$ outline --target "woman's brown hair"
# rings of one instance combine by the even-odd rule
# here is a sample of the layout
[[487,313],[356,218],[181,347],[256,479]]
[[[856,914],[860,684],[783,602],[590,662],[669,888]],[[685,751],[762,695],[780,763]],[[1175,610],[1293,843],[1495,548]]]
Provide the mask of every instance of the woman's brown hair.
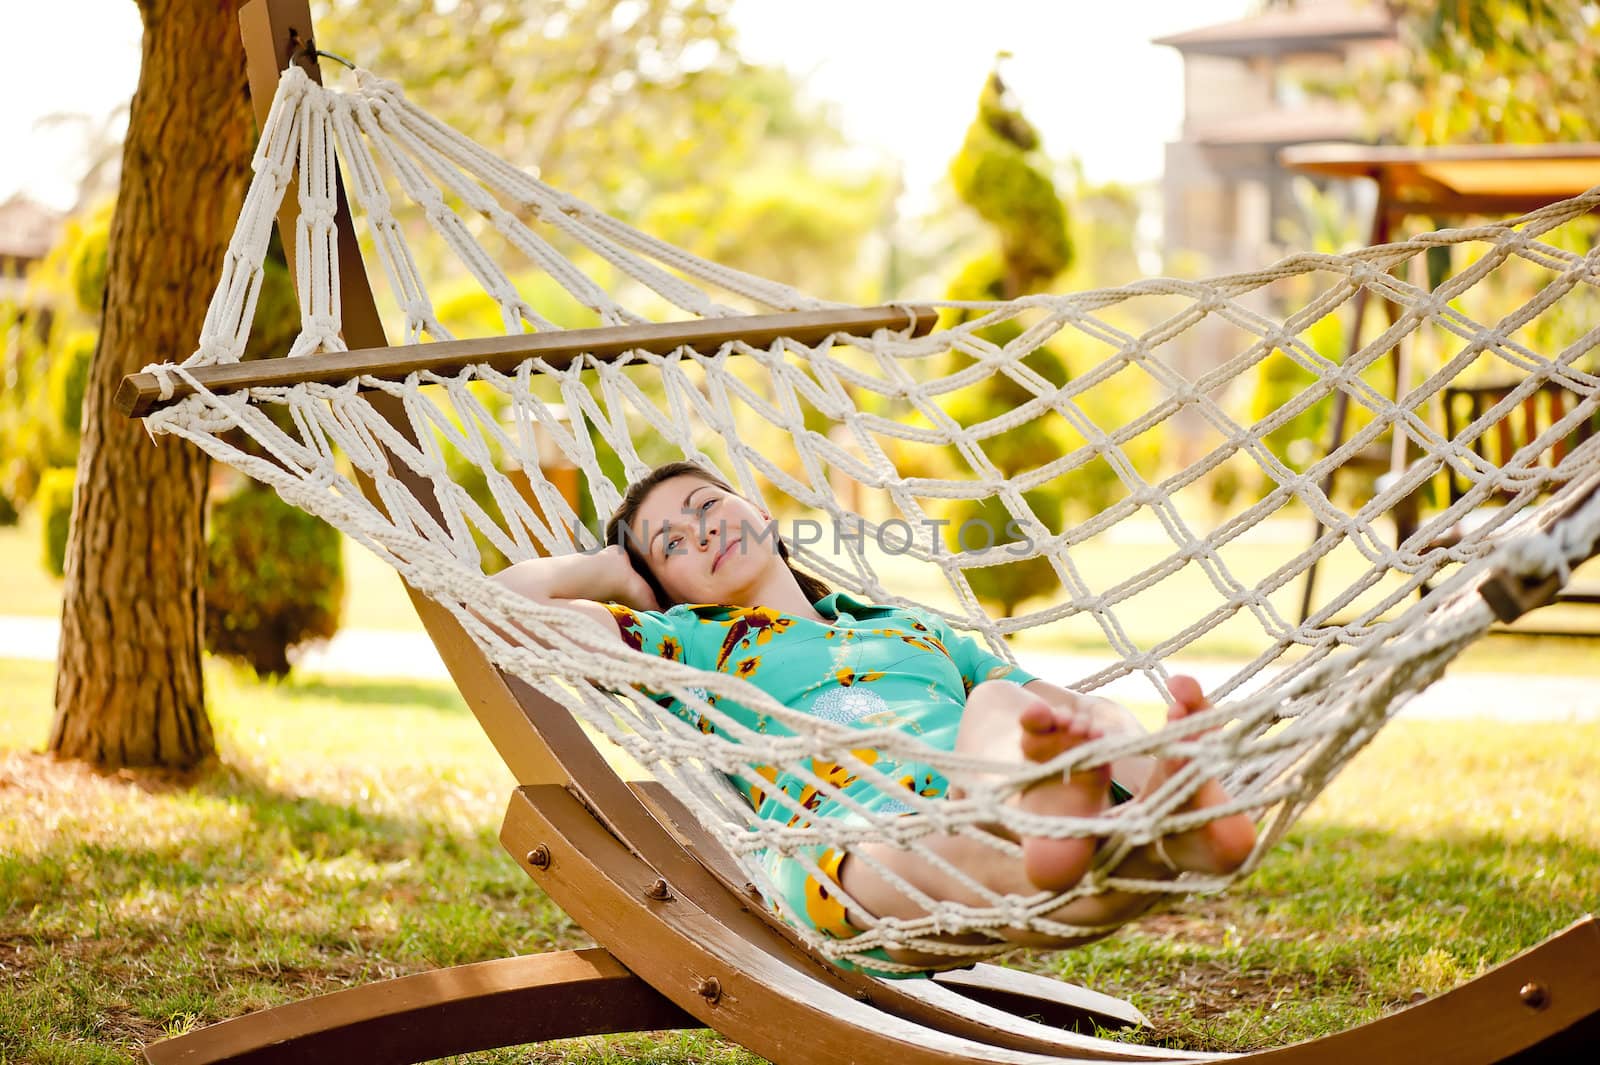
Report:
[[[619,506],[608,522],[605,531],[605,542],[609,545],[622,544],[633,567],[648,584],[663,611],[673,604],[650,569],[631,531],[631,524],[647,495],[658,485],[672,478],[685,475],[698,477],[720,489],[734,495],[740,494],[720,476],[700,464],[689,461],[675,461],[656,467],[639,480],[629,485]],[[830,594],[831,590],[821,579],[795,568],[781,537],[774,533],[779,556],[794,575],[803,594],[813,603]]]

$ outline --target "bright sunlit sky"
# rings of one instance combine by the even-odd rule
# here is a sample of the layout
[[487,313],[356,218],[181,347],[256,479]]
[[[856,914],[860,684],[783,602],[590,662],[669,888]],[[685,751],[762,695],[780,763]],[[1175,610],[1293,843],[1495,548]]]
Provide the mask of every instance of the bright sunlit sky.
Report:
[[[1005,70],[1052,157],[1080,156],[1092,180],[1147,181],[1160,177],[1163,144],[1177,136],[1182,112],[1181,62],[1175,50],[1149,44],[1153,37],[1239,17],[1251,7],[1250,0],[1131,0],[1115,4],[1068,0],[733,0],[732,15],[746,55],[756,61],[784,63],[801,76],[814,98],[830,101],[849,138],[902,163],[909,200],[926,203],[957,148],[993,56],[1002,49],[1013,53]],[[70,206],[74,182],[82,170],[81,130],[70,125],[41,128],[38,120],[53,113],[82,113],[99,122],[130,97],[138,75],[140,21],[133,0],[54,0],[47,4],[12,4],[2,23],[14,43],[0,69],[0,200],[20,190],[56,207]]]

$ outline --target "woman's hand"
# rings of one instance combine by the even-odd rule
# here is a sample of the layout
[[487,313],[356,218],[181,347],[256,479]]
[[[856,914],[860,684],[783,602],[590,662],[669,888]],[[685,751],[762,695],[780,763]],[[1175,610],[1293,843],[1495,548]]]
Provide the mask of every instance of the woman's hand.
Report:
[[[539,603],[563,608],[592,619],[621,643],[622,638],[618,623],[606,604],[618,603],[637,610],[659,610],[657,600],[643,577],[634,570],[622,546],[612,546],[592,553],[575,553],[527,559],[516,563],[494,575],[491,580]],[[513,621],[510,626],[540,645],[549,646],[550,642],[534,630]],[[479,613],[479,619],[495,628],[496,622]],[[509,640],[508,632],[502,624],[496,631]]]
[[601,603],[614,602],[636,609],[659,610],[655,596],[642,576],[634,570],[624,548],[618,544],[592,553],[577,553],[529,559],[517,563],[495,575],[492,579],[526,596],[542,602],[566,602],[580,600]]
[[609,590],[604,599],[636,609],[657,611],[661,609],[649,584],[634,568],[625,548],[620,545],[610,545],[590,557],[596,562],[598,585]]

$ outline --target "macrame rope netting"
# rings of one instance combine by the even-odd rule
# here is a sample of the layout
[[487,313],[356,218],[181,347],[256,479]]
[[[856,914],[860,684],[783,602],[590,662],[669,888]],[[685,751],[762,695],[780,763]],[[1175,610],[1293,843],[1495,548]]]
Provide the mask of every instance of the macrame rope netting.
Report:
[[[494,663],[556,700],[675,789],[769,895],[765,858],[782,853],[817,869],[817,850],[875,843],[920,850],[930,833],[958,833],[1010,856],[1019,848],[988,825],[1019,835],[1106,835],[1093,871],[1066,894],[1000,895],[948,865],[980,904],[926,898],[864,852],[856,852],[921,902],[924,918],[881,921],[849,941],[805,933],[816,950],[839,959],[898,944],[964,961],[1006,948],[1021,930],[1071,937],[1101,930],[1073,920],[1073,901],[1111,888],[1170,893],[1222,887],[1228,876],[1133,881],[1114,872],[1133,848],[1242,809],[1265,818],[1251,868],[1351,757],[1494,618],[1475,590],[1495,570],[1565,577],[1599,539],[1600,436],[1589,436],[1600,402],[1591,354],[1600,333],[1581,324],[1595,304],[1598,252],[1564,247],[1600,202],[1600,190],[1505,223],[1436,232],[1346,255],[1295,255],[1258,272],[1194,281],[1163,279],[1072,295],[942,305],[949,325],[921,338],[884,333],[807,345],[790,340],[551,365],[535,357],[518,367],[211,393],[189,371],[242,355],[276,209],[298,173],[297,281],[303,318],[293,357],[342,349],[334,216],[336,153],[410,341],[448,338],[409,241],[428,229],[492,301],[509,332],[552,329],[481,242],[490,233],[606,324],[828,306],[792,289],[690,256],[550,188],[411,106],[394,85],[362,72],[352,92],[332,92],[293,68],[284,75],[197,352],[183,364],[149,367],[166,384],[187,379],[197,393],[149,416],[150,430],[182,436],[351,535],[457,617]],[[625,483],[670,457],[718,464],[741,493],[777,512],[815,514],[834,536],[790,545],[799,562],[837,587],[879,603],[926,607],[1010,658],[1004,635],[1058,625],[1101,639],[1112,659],[1083,676],[1048,678],[1087,693],[1133,674],[1164,696],[1165,662],[1223,631],[1246,633],[1253,653],[1212,693],[1219,705],[1182,727],[1097,739],[1043,766],[995,765],[935,749],[894,728],[859,728],[780,705],[748,681],[628,649],[591,620],[517,596],[484,575],[483,549],[513,560],[598,546],[575,505],[539,469],[555,456],[583,473],[593,514],[610,514]],[[1157,789],[1091,818],[1031,816],[1004,800],[1045,775],[1145,752],[1189,760]],[[1310,337],[1364,289],[1399,309],[1388,329],[1340,362],[1320,352]],[[754,777],[779,766],[854,813],[813,822],[805,800],[777,794],[790,819],[759,820],[729,776]],[[1418,456],[1353,510],[1324,487],[1331,472],[1397,436]],[[1348,440],[1301,469],[1275,449],[1279,437],[1343,393],[1357,414]],[[1431,415],[1449,382],[1495,370],[1516,376],[1502,398],[1448,438]],[[1508,415],[1555,389],[1566,398],[1546,432],[1496,463],[1477,446]],[[1262,481],[1261,497],[1202,533],[1190,503],[1211,477],[1242,467]],[[1471,483],[1462,497],[1392,548],[1385,516],[1447,474]],[[989,619],[974,586],[1023,564],[1047,606]],[[883,758],[924,763],[978,784],[961,800],[923,798],[877,768]],[[1015,523],[1013,541],[954,551],[939,527],[974,506]],[[1284,606],[1308,566],[1341,566],[1341,590],[1302,624]],[[1257,545],[1284,516],[1314,516],[1322,531],[1308,550],[1263,565]],[[1435,350],[1435,370],[1392,396],[1369,380],[1394,348]],[[1478,256],[1432,292],[1397,275],[1429,247],[1474,250]],[[1462,309],[1480,290],[1504,296],[1511,265],[1536,272],[1539,282],[1481,324]],[[1187,373],[1166,353],[1191,329],[1228,338],[1208,367]],[[1269,369],[1300,382],[1270,409],[1242,417],[1237,397]],[[1080,490],[1100,508],[1076,524],[1039,512],[1039,492]],[[1200,430],[1201,457],[1162,476],[1151,442]],[[1448,547],[1436,537],[1489,499],[1507,497],[1497,515]],[[1110,573],[1098,550],[1153,535],[1159,548]],[[852,777],[897,797],[884,811],[862,809],[841,788]],[[1224,780],[1233,803],[1197,812],[1185,807],[1207,777]],[[373,393],[392,395],[404,411],[410,438],[371,407]],[[1278,318],[1261,308],[1273,293],[1298,285],[1296,309]],[[741,727],[721,701],[765,715],[765,733]],[[403,468],[431,483],[433,499],[418,499],[395,474]],[[669,697],[702,721],[705,733],[662,709]],[[478,492],[450,476],[462,464],[482,475]],[[1071,375],[1050,369],[1055,349],[1071,350]],[[999,394],[1016,401],[974,408],[972,398]],[[1020,432],[1036,457],[1014,462]],[[968,469],[939,473],[934,454]]]

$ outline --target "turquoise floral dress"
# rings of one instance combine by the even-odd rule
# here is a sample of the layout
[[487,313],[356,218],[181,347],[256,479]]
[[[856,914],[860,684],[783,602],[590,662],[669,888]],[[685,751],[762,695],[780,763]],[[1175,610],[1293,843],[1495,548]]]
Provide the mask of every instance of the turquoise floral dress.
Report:
[[[858,729],[898,728],[940,751],[953,751],[968,692],[984,680],[1002,678],[1021,684],[1037,679],[932,615],[900,607],[866,604],[838,591],[813,604],[822,622],[767,609],[684,603],[661,613],[608,604],[626,643],[636,649],[745,679],[785,705]],[[907,792],[934,799],[945,795],[950,782],[929,764],[897,761],[866,745],[852,755],[896,783],[888,790],[817,756],[805,768],[840,790],[847,803],[818,790],[801,775],[782,767],[758,766],[733,779],[761,818],[802,827],[822,818],[857,817],[849,802],[878,814],[908,812]],[[832,881],[820,884],[799,860],[773,855],[764,862],[780,895],[766,900],[782,918],[839,939],[857,934],[833,890],[844,852],[818,846],[811,856]],[[793,734],[781,723],[725,698],[708,695],[704,698],[741,728],[772,735]],[[716,732],[717,725],[671,696],[660,697],[665,707],[704,732]]]

